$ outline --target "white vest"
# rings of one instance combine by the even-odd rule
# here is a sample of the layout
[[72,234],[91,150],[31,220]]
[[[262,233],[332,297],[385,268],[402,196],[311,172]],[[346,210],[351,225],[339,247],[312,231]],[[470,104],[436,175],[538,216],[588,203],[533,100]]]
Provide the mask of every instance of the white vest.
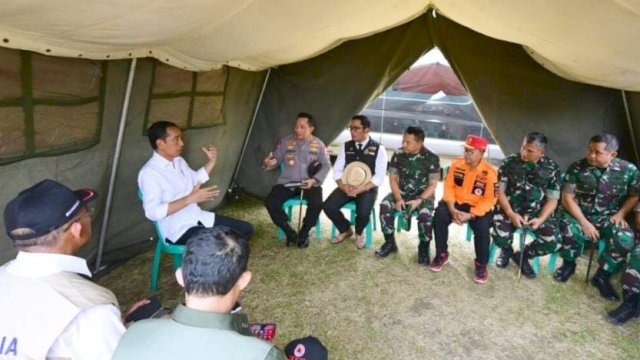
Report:
[[117,300],[111,291],[89,281],[74,273],[68,272],[63,272],[39,278],[29,278],[17,276],[9,273],[4,265],[0,270],[0,348],[0,359],[44,359],[54,342],[72,320],[85,308],[97,305],[112,304],[118,306]]

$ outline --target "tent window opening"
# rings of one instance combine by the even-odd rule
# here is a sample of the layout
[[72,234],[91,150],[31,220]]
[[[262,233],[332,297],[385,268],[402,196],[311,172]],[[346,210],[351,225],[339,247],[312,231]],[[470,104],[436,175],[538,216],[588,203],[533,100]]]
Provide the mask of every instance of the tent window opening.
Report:
[[5,164],[34,157],[56,155],[82,150],[97,144],[100,136],[102,107],[104,94],[103,81],[106,68],[104,62],[78,59],[51,57],[25,51],[0,48],[0,95],[0,164]]
[[144,127],[145,131],[151,123],[161,120],[172,121],[183,129],[201,128],[224,125],[223,108],[223,102],[228,72],[226,67],[208,72],[190,72],[155,61],[149,99]]

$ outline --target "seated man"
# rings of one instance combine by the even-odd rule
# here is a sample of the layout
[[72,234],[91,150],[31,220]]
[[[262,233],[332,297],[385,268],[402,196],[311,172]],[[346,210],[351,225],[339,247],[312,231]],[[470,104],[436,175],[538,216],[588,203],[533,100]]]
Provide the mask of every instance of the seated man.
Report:
[[241,233],[246,239],[250,239],[253,233],[253,227],[249,223],[211,212],[202,210],[197,204],[201,202],[213,200],[219,193],[217,186],[201,187],[203,183],[209,180],[209,175],[215,166],[217,158],[217,149],[211,145],[201,148],[209,160],[198,172],[192,170],[181,156],[184,145],[180,128],[173,123],[165,121],[158,121],[150,126],[148,133],[149,140],[154,152],[152,156],[141,169],[138,175],[138,185],[143,196],[143,205],[146,217],[152,221],[157,221],[161,231],[168,242],[184,245],[189,238],[191,233],[202,227],[211,227],[215,225],[227,226]]
[[429,265],[429,245],[432,235],[434,203],[434,194],[440,175],[439,157],[424,147],[424,131],[418,127],[408,127],[403,136],[402,149],[394,154],[388,167],[391,193],[384,198],[380,204],[380,221],[385,240],[384,244],[375,254],[380,257],[386,257],[391,253],[397,251],[394,234],[395,230],[394,224],[396,211],[402,212],[402,216],[406,216],[406,221],[410,222],[412,211],[418,211],[418,234],[419,238],[418,255],[418,263],[425,266]]
[[492,209],[496,202],[495,189],[497,179],[496,170],[483,158],[488,142],[485,138],[474,135],[468,135],[464,145],[464,157],[458,157],[451,162],[450,169],[445,180],[443,197],[435,211],[434,220],[434,232],[436,243],[436,256],[429,267],[431,271],[439,272],[448,261],[449,254],[447,245],[448,237],[448,226],[453,222],[460,225],[468,222],[473,232],[476,257],[474,261],[475,268],[474,280],[479,283],[486,283],[488,276],[487,264],[489,255],[490,236],[489,232],[493,216]]
[[[325,144],[318,138],[312,135],[315,129],[313,115],[306,113],[300,113],[297,117],[294,129],[294,134],[283,138],[278,144],[275,151],[269,154],[262,162],[262,167],[268,170],[274,169],[280,166],[281,172],[276,184],[267,197],[266,206],[272,221],[283,230],[287,238],[287,247],[297,242],[299,247],[303,248],[309,246],[309,231],[316,223],[322,209],[322,184],[330,169],[330,163]],[[299,196],[302,190],[308,205],[302,228],[299,234],[289,225],[288,217],[282,207],[283,203],[294,196]],[[309,178],[308,169],[314,162],[321,163],[321,168],[313,177]],[[292,182],[303,182],[301,187],[287,187],[286,184]]]
[[[556,162],[545,156],[545,149],[547,142],[546,136],[537,132],[526,134],[519,153],[514,153],[503,160],[498,173],[498,206],[494,214],[492,234],[495,244],[502,250],[496,262],[496,266],[503,269],[508,265],[511,258],[517,266],[521,266],[521,273],[528,278],[533,278],[537,276],[528,260],[536,256],[543,256],[560,249],[561,241],[556,219],[552,214],[557,205],[560,194],[560,170]],[[529,244],[525,246],[523,253],[518,252],[514,253],[512,245],[514,232],[527,226],[535,235],[535,240]]]
[[[621,325],[632,319],[640,316],[640,244],[637,243],[630,252],[626,272],[622,275],[623,291],[623,302],[619,307],[608,313],[608,321],[613,324],[617,325]],[[635,214],[635,219],[636,229],[640,229],[640,203],[639,201],[634,210]]]
[[[340,232],[332,241],[336,245],[354,234],[350,223],[341,212],[341,208],[349,201],[355,201],[356,212],[355,227],[356,238],[355,243],[357,249],[362,249],[365,244],[363,232],[369,221],[371,212],[375,202],[378,188],[383,182],[387,166],[386,148],[369,137],[369,132],[371,124],[370,120],[364,115],[357,115],[352,117],[349,127],[352,139],[344,144],[339,151],[334,167],[334,179],[338,186],[325,201],[323,208],[325,213]],[[342,174],[346,166],[354,161],[360,161],[367,165],[371,171],[372,176],[371,180],[359,186],[351,186],[342,182]]]
[[110,359],[124,329],[117,300],[112,292],[82,277],[92,276],[84,259],[74,256],[91,238],[91,220],[87,203],[96,197],[96,193],[90,189],[72,191],[58,182],[47,179],[21,192],[7,204],[4,213],[6,232],[18,252],[17,257],[0,268],[0,307],[3,311],[0,334],[3,338],[3,355],[18,359],[63,359]]
[[183,265],[176,272],[177,281],[185,290],[185,305],[178,305],[171,319],[153,319],[139,321],[129,328],[122,338],[114,354],[113,360],[126,359],[218,359],[233,360],[284,359],[284,353],[272,344],[258,338],[250,332],[246,314],[229,314],[242,291],[250,282],[252,275],[247,269],[249,250],[248,242],[234,231],[226,227],[200,228],[187,243],[183,258]]
[[633,232],[625,220],[625,216],[632,210],[638,201],[640,190],[640,174],[635,166],[629,162],[616,158],[619,140],[613,135],[607,133],[594,136],[590,139],[586,158],[574,162],[568,169],[563,179],[562,210],[559,224],[563,239],[563,248],[560,253],[564,264],[553,273],[556,280],[564,282],[575,272],[575,260],[582,246],[588,241],[604,240],[606,245],[605,251],[599,257],[599,267],[591,282],[597,288],[603,298],[614,301],[619,300],[619,295],[615,292],[608,278],[621,269],[629,252],[634,246]]

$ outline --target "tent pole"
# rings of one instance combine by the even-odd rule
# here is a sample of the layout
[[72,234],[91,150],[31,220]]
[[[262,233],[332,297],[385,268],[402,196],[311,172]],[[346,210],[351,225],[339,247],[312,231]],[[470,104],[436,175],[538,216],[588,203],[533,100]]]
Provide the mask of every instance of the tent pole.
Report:
[[636,133],[633,125],[627,100],[626,95],[624,90],[621,90],[621,93],[628,125],[631,135],[631,139],[633,147],[636,162],[640,161],[640,155],[639,157],[638,149],[635,137]]
[[249,138],[253,128],[263,97],[270,74],[272,69],[269,68],[265,77],[259,98],[256,105],[252,118],[251,122],[246,134],[242,148],[241,153],[235,168],[232,178],[231,182],[232,186],[229,188],[231,189],[236,180],[246,149],[248,145]]
[[124,135],[125,126],[127,121],[127,116],[130,99],[137,60],[136,58],[133,58],[130,65],[125,95],[123,103],[122,110],[118,132],[109,182],[108,190],[99,241],[98,249],[95,266],[95,272],[100,271],[102,264],[102,259],[107,228],[108,228],[109,218],[113,197],[114,188]]

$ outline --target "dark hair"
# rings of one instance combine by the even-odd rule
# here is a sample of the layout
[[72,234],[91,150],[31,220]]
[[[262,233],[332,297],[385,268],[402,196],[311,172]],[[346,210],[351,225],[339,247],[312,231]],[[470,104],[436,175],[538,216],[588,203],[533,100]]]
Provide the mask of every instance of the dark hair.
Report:
[[415,126],[410,126],[405,130],[405,134],[409,134],[414,136],[417,141],[423,142],[425,137],[425,134],[423,129],[419,127]]
[[547,137],[543,134],[539,132],[529,132],[525,137],[524,142],[527,144],[533,144],[542,149],[544,149],[547,143]]
[[367,116],[359,114],[352,117],[351,120],[359,120],[362,126],[367,129],[370,128],[371,124],[371,122],[368,118]]
[[296,120],[299,118],[306,118],[308,121],[308,125],[315,128],[315,119],[313,115],[309,113],[305,112],[301,112],[297,114]]
[[148,135],[149,141],[153,149],[156,150],[157,146],[156,141],[159,139],[164,140],[167,136],[167,128],[172,127],[179,128],[175,123],[167,121],[157,121],[152,124],[148,129]]
[[183,256],[182,271],[186,293],[191,295],[210,296],[215,295],[224,296],[231,290],[242,274],[246,271],[249,254],[248,241],[240,236],[236,231],[224,226],[217,226],[212,228],[203,228],[188,240]]
[[593,135],[595,136],[591,137],[589,143],[605,143],[606,145],[605,149],[608,151],[617,151],[619,147],[618,139],[613,134],[605,133],[600,133],[602,134]]

